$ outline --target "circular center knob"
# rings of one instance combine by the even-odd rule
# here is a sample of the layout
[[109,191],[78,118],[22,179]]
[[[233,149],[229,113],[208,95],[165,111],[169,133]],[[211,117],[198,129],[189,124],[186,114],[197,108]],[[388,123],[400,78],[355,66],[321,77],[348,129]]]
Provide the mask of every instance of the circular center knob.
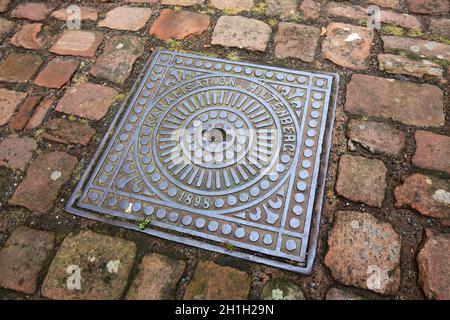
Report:
[[203,139],[208,143],[219,143],[227,141],[227,134],[225,130],[221,128],[214,128],[207,130],[203,131]]

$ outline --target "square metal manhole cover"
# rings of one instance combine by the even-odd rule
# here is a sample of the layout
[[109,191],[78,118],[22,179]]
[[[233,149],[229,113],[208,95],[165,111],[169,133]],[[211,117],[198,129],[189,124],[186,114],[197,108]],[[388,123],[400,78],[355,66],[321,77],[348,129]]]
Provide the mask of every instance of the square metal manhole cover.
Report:
[[311,271],[314,258],[334,112],[338,78],[334,75],[298,71],[159,50],[152,55],[140,83],[135,84],[134,94],[127,107],[123,106],[116,117],[68,203],[67,212],[136,230],[182,243],[294,271],[306,273]]

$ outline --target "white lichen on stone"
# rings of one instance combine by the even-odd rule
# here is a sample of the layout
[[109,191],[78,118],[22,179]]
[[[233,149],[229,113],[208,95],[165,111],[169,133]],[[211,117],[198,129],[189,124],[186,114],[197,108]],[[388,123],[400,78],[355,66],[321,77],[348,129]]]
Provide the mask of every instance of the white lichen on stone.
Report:
[[109,273],[118,273],[119,266],[120,262],[120,260],[110,260],[107,264],[107,268]]
[[383,292],[384,290],[393,280],[389,275],[388,271],[384,270],[379,267],[375,265],[369,265],[367,268],[367,273],[369,276],[366,281],[366,284],[367,288],[376,292]]
[[63,174],[59,171],[56,170],[52,172],[50,178],[53,181],[55,181],[59,179],[62,175]]
[[362,39],[360,35],[357,33],[354,32],[347,36],[347,38],[343,41],[347,42],[351,42],[356,40],[360,40]]
[[433,195],[433,199],[436,200],[436,201],[450,206],[450,192],[447,191],[442,189],[439,189],[438,191],[437,189]]

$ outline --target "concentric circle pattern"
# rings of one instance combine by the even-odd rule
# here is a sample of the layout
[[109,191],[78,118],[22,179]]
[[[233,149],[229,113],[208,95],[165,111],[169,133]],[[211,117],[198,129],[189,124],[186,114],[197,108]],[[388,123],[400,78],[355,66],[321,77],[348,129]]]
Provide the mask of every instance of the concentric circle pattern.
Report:
[[[153,128],[142,125],[137,143],[137,152],[143,165],[142,170],[150,187],[163,197],[170,198],[182,205],[207,210],[211,208],[228,211],[238,210],[274,191],[272,187],[284,179],[293,161],[295,152],[299,149],[297,135],[298,128],[294,119],[295,115],[289,106],[274,88],[242,77],[220,76],[200,76],[165,93],[159,100],[158,104],[162,109]],[[144,120],[144,124],[154,121],[155,113],[149,112]],[[286,135],[286,127],[290,128]]]
[[120,115],[105,137],[99,158],[94,157],[90,165],[92,172],[82,178],[75,196],[83,214],[99,216],[101,220],[179,242],[295,271],[302,271],[312,266],[308,256],[315,248],[314,234],[310,234],[311,228],[317,227],[320,208],[315,198],[325,186],[325,175],[319,172],[319,166],[323,166],[330,139],[323,136],[330,133],[326,126],[333,76],[229,61],[174,52],[162,51],[155,54],[129,105]]

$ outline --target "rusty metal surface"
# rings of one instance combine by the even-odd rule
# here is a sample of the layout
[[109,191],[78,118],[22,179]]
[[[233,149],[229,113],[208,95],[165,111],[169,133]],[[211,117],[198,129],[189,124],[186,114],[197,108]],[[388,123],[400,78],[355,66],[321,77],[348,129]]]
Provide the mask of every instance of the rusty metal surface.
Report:
[[337,90],[337,77],[329,74],[320,74],[224,60],[168,51],[158,51],[153,54],[129,104],[120,110],[67,205],[67,211],[81,216],[140,231],[167,239],[298,272],[309,273],[313,264],[334,112],[333,96]]

